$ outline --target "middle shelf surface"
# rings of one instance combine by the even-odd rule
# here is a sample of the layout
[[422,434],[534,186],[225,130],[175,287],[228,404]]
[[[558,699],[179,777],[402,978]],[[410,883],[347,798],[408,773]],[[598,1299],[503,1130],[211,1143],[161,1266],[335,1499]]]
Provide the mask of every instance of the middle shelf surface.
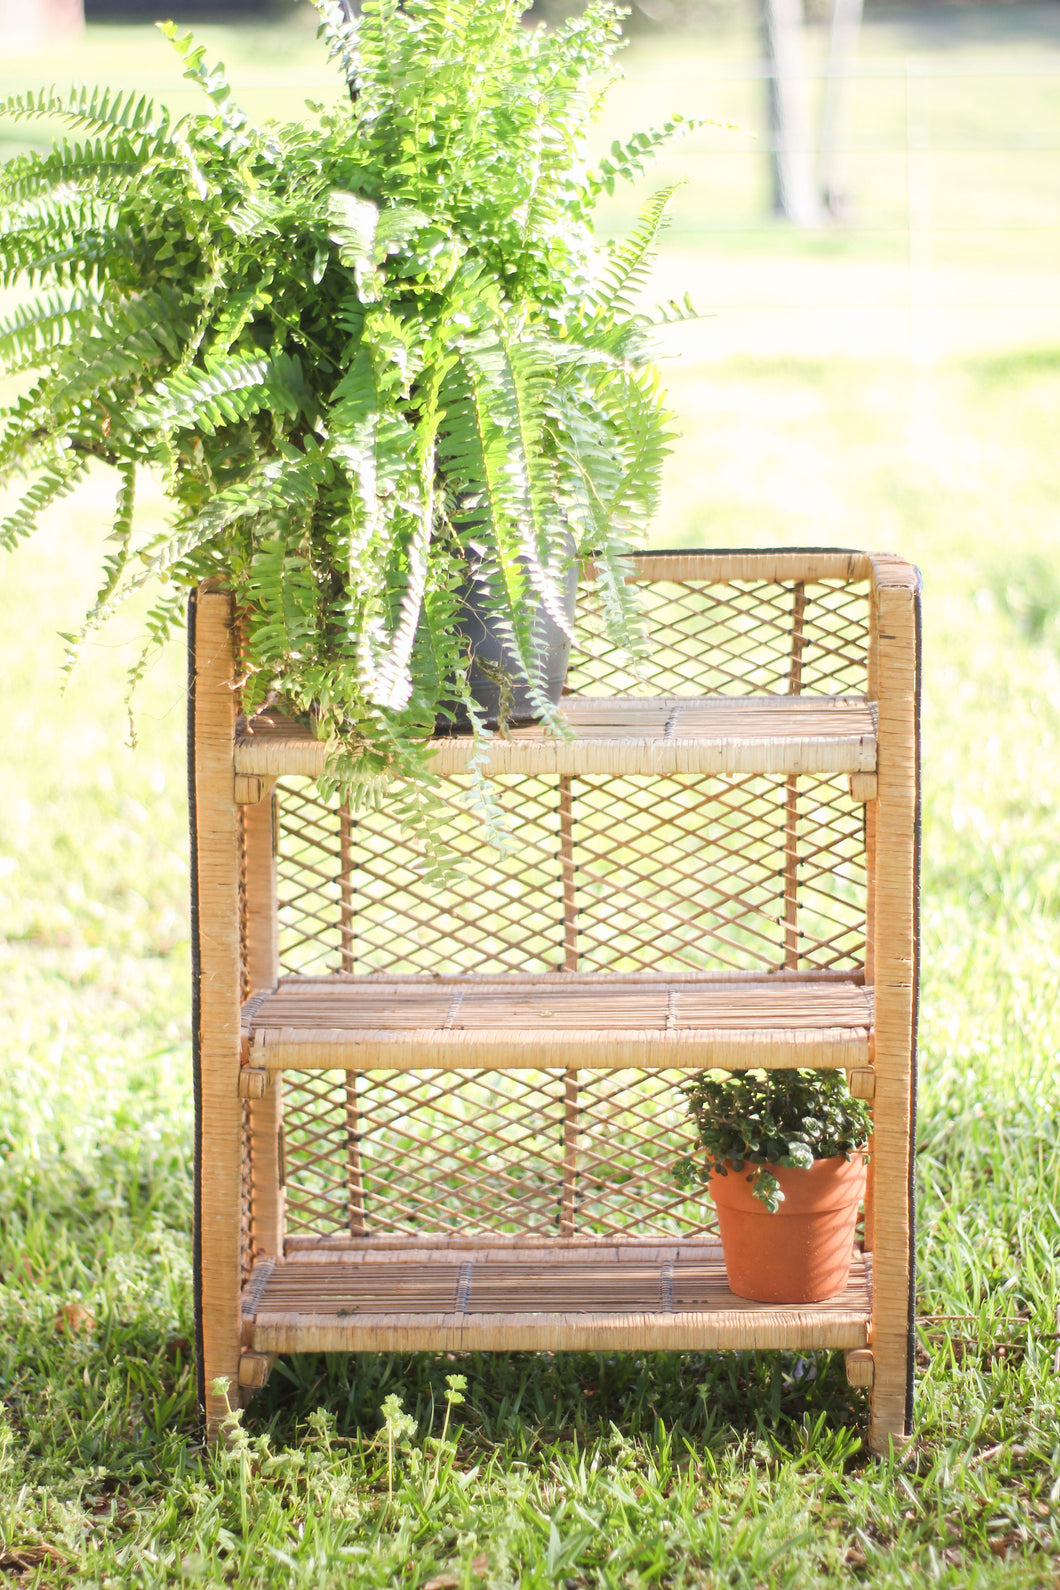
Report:
[[784,1066],[857,1067],[868,1063],[873,1010],[872,987],[836,980],[727,981],[557,973],[534,977],[285,978],[274,991],[255,996],[244,1006],[243,1025],[252,1064],[267,1069],[465,1068]]
[[[512,729],[506,736],[494,735],[488,743],[488,767],[493,774],[766,774],[849,774],[874,772],[877,760],[876,704],[862,697],[790,696],[745,697],[565,697],[560,705],[570,736],[553,735],[537,725]],[[319,775],[325,770],[326,745],[303,726],[270,709],[238,729],[234,749],[236,773],[256,776]],[[431,768],[440,774],[464,773],[475,747],[470,735],[451,735],[431,740]]]
[[377,1350],[558,1350],[854,1348],[866,1345],[871,1307],[871,1258],[856,1251],[847,1287],[840,1296],[813,1304],[769,1304],[737,1298],[728,1288],[720,1246],[712,1242],[683,1241],[661,1245],[631,1243],[559,1244],[547,1251],[497,1247],[316,1250],[283,1259],[259,1259],[244,1293],[243,1315],[253,1349],[265,1352]]

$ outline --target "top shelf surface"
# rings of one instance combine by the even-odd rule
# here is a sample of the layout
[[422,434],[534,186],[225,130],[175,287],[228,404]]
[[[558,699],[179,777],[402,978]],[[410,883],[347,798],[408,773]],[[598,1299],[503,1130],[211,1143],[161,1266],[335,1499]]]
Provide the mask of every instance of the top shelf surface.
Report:
[[[720,696],[651,698],[570,696],[561,705],[571,735],[561,738],[536,725],[512,730],[489,740],[489,771],[498,774],[763,774],[825,774],[872,773],[877,766],[876,704],[861,697],[781,696],[745,697]],[[318,776],[324,771],[327,743],[313,737],[311,730],[271,710],[238,727],[234,751],[236,773],[269,777],[288,775]],[[432,768],[442,775],[466,771],[474,742],[466,734],[432,739]]]

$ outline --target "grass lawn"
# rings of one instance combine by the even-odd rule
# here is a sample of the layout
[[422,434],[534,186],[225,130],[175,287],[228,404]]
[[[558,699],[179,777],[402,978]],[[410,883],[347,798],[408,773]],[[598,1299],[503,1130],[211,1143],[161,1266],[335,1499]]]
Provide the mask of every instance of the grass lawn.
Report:
[[[140,690],[137,752],[126,751],[123,678],[137,615],[99,641],[64,697],[57,692],[61,642],[91,598],[112,483],[98,475],[3,566],[0,637],[8,748],[0,766],[0,1063],[6,1100],[0,1141],[0,1569],[23,1586],[230,1584],[254,1586],[802,1586],[1055,1586],[1060,1583],[1060,1377],[1055,1373],[1060,1229],[1060,852],[1056,843],[1060,758],[1060,456],[1060,343],[984,351],[971,327],[965,345],[924,368],[861,346],[861,356],[807,357],[794,334],[781,353],[699,341],[666,371],[683,431],[656,537],[659,545],[847,544],[901,550],[924,568],[926,626],[924,999],[922,1014],[917,1439],[899,1462],[875,1462],[861,1450],[865,1398],[846,1387],[840,1354],[382,1356],[282,1360],[229,1452],[199,1449],[190,1363],[190,1150],[183,658],[175,648]],[[723,246],[684,243],[685,257],[708,292]],[[779,275],[812,247],[788,241],[772,254]],[[446,1425],[447,1376],[468,1382]]]

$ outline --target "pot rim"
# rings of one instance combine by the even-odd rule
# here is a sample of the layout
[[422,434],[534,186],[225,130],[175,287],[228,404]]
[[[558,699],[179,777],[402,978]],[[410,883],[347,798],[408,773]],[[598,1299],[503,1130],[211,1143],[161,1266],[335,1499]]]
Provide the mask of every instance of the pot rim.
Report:
[[[730,1167],[724,1175],[711,1168],[709,1189],[712,1200],[765,1217],[822,1214],[846,1208],[861,1200],[866,1176],[866,1150],[853,1150],[849,1158],[844,1154],[818,1159],[809,1167],[753,1166],[745,1160],[740,1171],[734,1169],[731,1160],[725,1162]],[[777,1211],[771,1211],[754,1194],[746,1173],[748,1169],[768,1168],[772,1171],[785,1195]]]

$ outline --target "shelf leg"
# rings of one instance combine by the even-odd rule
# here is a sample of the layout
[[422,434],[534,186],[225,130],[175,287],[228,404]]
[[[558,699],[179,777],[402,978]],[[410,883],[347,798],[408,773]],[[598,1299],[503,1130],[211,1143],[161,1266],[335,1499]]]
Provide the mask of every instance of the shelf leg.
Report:
[[918,608],[913,589],[883,582],[875,589],[875,673],[878,686],[879,760],[874,842],[873,980],[875,987],[875,1087],[873,1149],[874,1195],[871,1201],[873,1293],[870,1339],[874,1364],[868,1446],[880,1455],[909,1438],[912,1412],[913,1206],[912,1200],[916,946],[916,827],[918,800],[916,689]]
[[[246,974],[251,994],[275,988],[279,977],[277,930],[277,876],[276,839],[278,812],[274,793],[270,798],[243,808],[245,869]],[[284,1190],[281,1184],[279,1144],[283,1117],[283,1076],[277,1072],[259,1097],[250,1097],[249,1114],[251,1164],[251,1249],[253,1258],[282,1255],[284,1234]]]
[[[875,970],[876,851],[877,819],[876,797],[864,807],[865,852],[866,856],[866,912],[864,962],[866,981],[872,983]],[[876,1176],[874,1144],[870,1138],[866,1182],[865,1205],[864,1251],[872,1252],[874,1237],[874,1211]]]
[[241,1253],[240,1246],[242,1101],[239,1096],[240,1040],[239,848],[233,762],[236,695],[234,690],[230,597],[201,588],[193,598],[192,696],[194,925],[197,1127],[195,1255],[198,1284],[199,1383],[209,1439],[216,1437],[229,1408],[239,1403]]

